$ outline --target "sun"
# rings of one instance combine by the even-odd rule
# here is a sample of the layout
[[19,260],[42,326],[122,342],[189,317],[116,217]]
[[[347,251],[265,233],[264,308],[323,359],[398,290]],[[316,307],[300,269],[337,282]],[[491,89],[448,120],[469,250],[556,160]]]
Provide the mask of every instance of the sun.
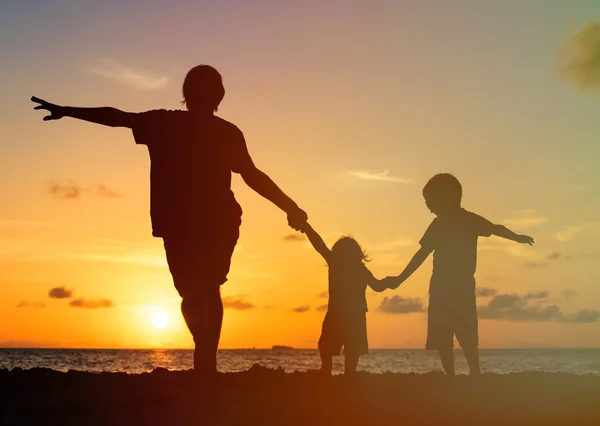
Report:
[[163,311],[159,311],[159,312],[154,313],[152,317],[152,322],[153,326],[159,329],[163,329],[167,327],[169,323],[169,319],[168,315],[164,312]]

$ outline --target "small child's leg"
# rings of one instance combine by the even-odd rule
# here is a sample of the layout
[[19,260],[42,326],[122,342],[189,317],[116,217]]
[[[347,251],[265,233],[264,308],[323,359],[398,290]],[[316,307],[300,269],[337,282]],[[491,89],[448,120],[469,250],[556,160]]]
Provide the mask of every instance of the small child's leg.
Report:
[[448,348],[439,350],[439,354],[446,376],[455,376],[454,360],[454,356],[452,347]]
[[330,355],[324,354],[321,350],[320,355],[322,364],[321,366],[321,370],[324,374],[331,375],[332,371],[332,356]]
[[478,348],[476,347],[468,347],[463,349],[464,353],[468,364],[471,376],[477,376],[481,375]]
[[345,358],[344,373],[347,374],[352,374],[356,372],[357,364],[358,366],[359,357],[358,355],[346,354],[345,353]]

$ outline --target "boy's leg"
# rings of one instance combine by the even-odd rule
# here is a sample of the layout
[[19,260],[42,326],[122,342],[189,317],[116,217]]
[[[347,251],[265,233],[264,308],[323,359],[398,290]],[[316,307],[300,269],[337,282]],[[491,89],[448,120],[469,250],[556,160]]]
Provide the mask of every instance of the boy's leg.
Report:
[[454,331],[452,321],[452,316],[453,308],[452,300],[445,295],[435,294],[437,295],[430,295],[428,311],[428,326],[426,349],[438,350],[439,356],[446,375],[451,376],[455,375],[453,346],[454,338]]
[[320,351],[321,363],[321,370],[324,374],[331,375],[332,371],[332,356],[323,352],[324,351]]
[[440,348],[439,353],[440,359],[446,375],[449,376],[455,376],[454,358],[453,347],[441,349]]
[[345,359],[344,372],[346,375],[355,373],[358,363],[359,359],[359,355],[350,354],[346,353],[345,355]]
[[481,371],[480,367],[479,358],[478,348],[476,347],[467,347],[463,348],[464,352],[469,368],[471,376],[477,376],[481,375]]
[[477,315],[476,300],[474,292],[466,295],[456,323],[456,335],[459,342],[463,349],[470,371],[470,375],[475,376],[481,375],[478,348],[478,320]]

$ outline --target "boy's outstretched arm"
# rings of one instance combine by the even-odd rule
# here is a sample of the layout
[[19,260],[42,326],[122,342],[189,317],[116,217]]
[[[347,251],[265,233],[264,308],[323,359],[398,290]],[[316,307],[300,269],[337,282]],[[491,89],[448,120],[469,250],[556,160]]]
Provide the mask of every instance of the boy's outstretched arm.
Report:
[[40,105],[33,108],[36,110],[47,110],[50,114],[43,118],[44,121],[57,120],[64,117],[70,117],[94,123],[112,127],[127,127],[132,128],[135,122],[136,114],[122,111],[111,107],[85,108],[62,106],[50,103],[34,96],[30,100]]
[[395,285],[389,288],[396,288],[403,282],[411,276],[422,264],[427,258],[432,251],[431,248],[421,247],[415,254],[411,260],[399,276],[395,278]]
[[492,231],[492,235],[494,235],[510,240],[520,243],[525,244],[533,245],[534,241],[532,237],[525,235],[521,235],[517,234],[510,230],[506,227],[502,225],[494,225]]
[[302,230],[306,235],[313,246],[318,253],[329,263],[331,255],[331,250],[327,246],[319,234],[314,230],[310,224],[306,223],[302,226]]

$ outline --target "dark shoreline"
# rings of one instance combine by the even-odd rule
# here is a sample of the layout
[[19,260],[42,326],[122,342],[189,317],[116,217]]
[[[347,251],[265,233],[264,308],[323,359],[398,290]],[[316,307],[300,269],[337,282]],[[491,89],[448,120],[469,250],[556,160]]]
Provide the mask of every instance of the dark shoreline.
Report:
[[417,374],[385,373],[381,374],[359,373],[353,378],[341,376],[323,377],[317,372],[286,373],[255,366],[246,372],[220,374],[211,382],[202,382],[189,371],[170,371],[159,369],[145,374],[68,372],[63,373],[48,369],[0,370],[0,425],[119,425],[123,424],[178,425],[182,424],[219,425],[443,425],[600,425],[600,377],[595,375],[576,375],[564,373],[539,373],[485,374],[477,382],[464,375],[451,380],[439,373]]

